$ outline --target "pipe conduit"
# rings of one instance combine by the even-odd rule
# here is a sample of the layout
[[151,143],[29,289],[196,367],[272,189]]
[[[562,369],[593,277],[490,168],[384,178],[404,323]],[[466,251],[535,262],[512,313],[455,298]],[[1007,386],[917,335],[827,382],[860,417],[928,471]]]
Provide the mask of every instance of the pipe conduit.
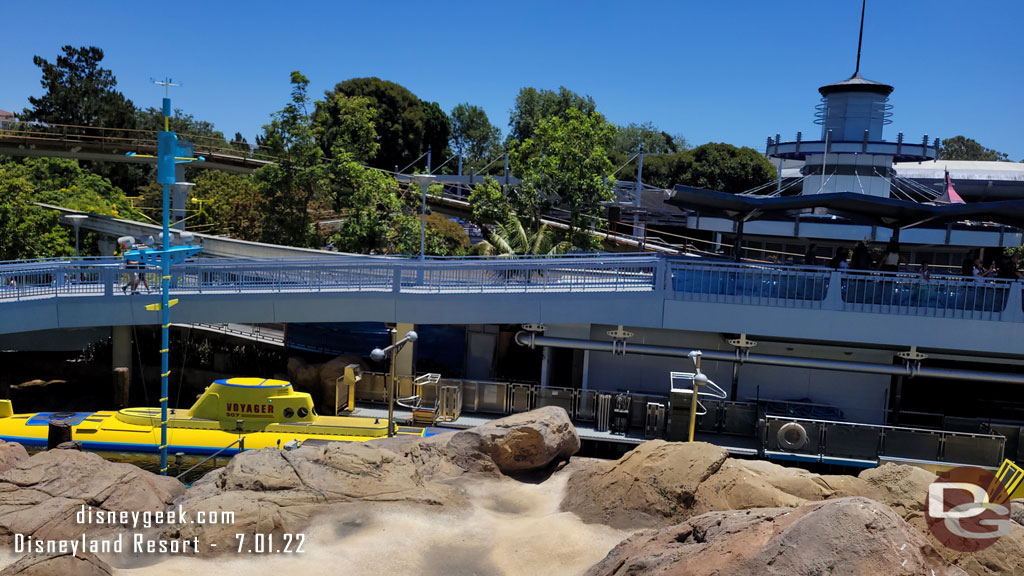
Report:
[[[711,351],[701,350],[704,359],[708,360],[805,368],[838,371],[912,377],[917,376],[980,382],[994,382],[1012,384],[1024,384],[1024,375],[922,367],[913,362],[902,366],[797,357],[751,354],[739,356],[734,352]],[[636,354],[686,358],[692,350],[670,347],[635,344],[629,344],[624,341],[597,341],[539,336],[535,332],[519,331],[514,338],[517,344],[532,348],[536,346],[605,352],[616,354]]]

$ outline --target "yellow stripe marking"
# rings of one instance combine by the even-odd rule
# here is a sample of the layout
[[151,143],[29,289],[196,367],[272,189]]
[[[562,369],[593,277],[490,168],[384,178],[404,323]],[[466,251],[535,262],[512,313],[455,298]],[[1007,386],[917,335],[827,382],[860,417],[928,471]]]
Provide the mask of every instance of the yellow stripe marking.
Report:
[[166,377],[170,375],[171,373],[171,371],[167,371],[166,373],[162,373],[161,375],[162,377]]
[[169,349],[162,349],[161,348],[160,353],[168,353],[169,351]]

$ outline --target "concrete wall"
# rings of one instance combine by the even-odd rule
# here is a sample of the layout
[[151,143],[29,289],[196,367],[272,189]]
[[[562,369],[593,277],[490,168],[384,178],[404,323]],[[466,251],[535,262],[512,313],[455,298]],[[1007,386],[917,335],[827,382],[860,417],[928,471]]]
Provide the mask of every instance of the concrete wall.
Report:
[[[737,397],[729,400],[750,401],[761,399],[802,401],[839,407],[848,419],[871,423],[882,423],[888,400],[891,377],[882,375],[858,374],[810,369],[744,364],[739,368]],[[639,355],[613,356],[607,352],[589,352],[588,387],[592,389],[666,394],[670,387],[669,372],[693,372],[693,364],[689,359]],[[892,363],[893,353],[888,351],[760,341],[752,353],[786,356],[796,356],[886,364]],[[716,333],[664,330],[626,327],[635,334],[630,343],[730,352],[735,349],[726,342],[726,336]],[[701,370],[727,392],[731,391],[733,363],[704,361]],[[606,332],[615,326],[592,325],[590,339],[609,341]],[[552,326],[546,335],[555,336]]]

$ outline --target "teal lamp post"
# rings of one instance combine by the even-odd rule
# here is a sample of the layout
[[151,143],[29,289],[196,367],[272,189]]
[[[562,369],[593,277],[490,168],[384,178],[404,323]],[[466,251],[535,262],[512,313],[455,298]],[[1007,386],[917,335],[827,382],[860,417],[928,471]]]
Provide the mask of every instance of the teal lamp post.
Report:
[[[170,307],[178,302],[169,300],[171,265],[180,263],[199,252],[201,247],[189,245],[172,246],[170,231],[170,188],[175,182],[175,165],[195,161],[204,161],[203,157],[193,157],[193,144],[179,140],[174,132],[169,131],[169,121],[172,111],[170,98],[166,97],[166,87],[175,86],[169,79],[165,82],[154,82],[165,87],[165,95],[163,102],[164,130],[158,133],[158,149],[156,157],[158,168],[157,182],[163,185],[162,228],[162,246],[158,249],[139,249],[124,252],[125,259],[161,267],[161,300],[159,304],[146,305],[146,310],[161,311],[161,379],[160,410],[161,418],[160,475],[167,475],[168,441],[167,437],[169,382],[169,349]],[[133,157],[152,157],[131,153],[127,154]]]

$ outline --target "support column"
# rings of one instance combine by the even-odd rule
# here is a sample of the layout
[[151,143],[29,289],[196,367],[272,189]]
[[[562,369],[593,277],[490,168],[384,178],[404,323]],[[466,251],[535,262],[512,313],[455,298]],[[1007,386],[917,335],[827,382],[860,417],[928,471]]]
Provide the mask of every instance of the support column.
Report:
[[[398,353],[395,358],[396,368],[396,375],[398,378],[414,376],[414,354],[416,343],[410,342],[405,345]],[[415,330],[415,325],[410,323],[397,323],[395,337],[397,341],[404,338],[406,333]]]
[[121,367],[125,367],[131,370],[132,362],[131,346],[132,346],[132,326],[114,326],[112,329],[112,370]]
[[112,331],[112,377],[114,401],[118,408],[124,407],[128,401],[131,379],[131,373],[132,357],[131,353],[132,339],[132,331],[131,326],[113,326]]
[[583,369],[581,387],[582,390],[588,390],[589,368],[590,354],[590,350],[583,350]]
[[549,380],[550,366],[552,353],[552,349],[548,346],[542,347],[542,360],[540,382],[541,387],[545,387],[549,386]]

